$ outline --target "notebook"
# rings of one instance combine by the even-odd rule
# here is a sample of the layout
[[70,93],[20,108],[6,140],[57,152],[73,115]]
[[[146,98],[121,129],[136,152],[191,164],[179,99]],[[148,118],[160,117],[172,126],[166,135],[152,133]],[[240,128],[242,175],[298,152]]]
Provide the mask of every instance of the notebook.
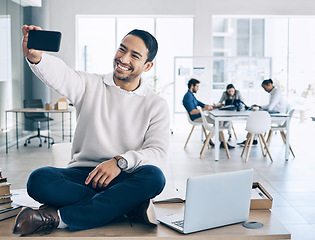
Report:
[[228,110],[232,111],[236,110],[236,106],[232,105],[227,105],[223,106],[217,109],[222,110]]
[[195,232],[242,222],[247,220],[249,215],[250,204],[254,170],[252,169],[239,171],[222,173],[188,178],[186,190],[186,199],[184,212],[180,213],[167,215],[158,217],[159,222],[181,233],[186,234]]

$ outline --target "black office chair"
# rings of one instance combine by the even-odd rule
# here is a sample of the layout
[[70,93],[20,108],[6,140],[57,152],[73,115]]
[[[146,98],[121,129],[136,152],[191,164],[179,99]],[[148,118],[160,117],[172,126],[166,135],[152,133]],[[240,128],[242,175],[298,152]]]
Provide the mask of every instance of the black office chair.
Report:
[[[44,143],[46,143],[48,138],[52,140],[52,144],[54,143],[54,139],[51,137],[45,136],[40,134],[40,123],[54,120],[55,119],[46,116],[45,113],[41,112],[35,113],[37,112],[32,112],[28,113],[25,113],[25,118],[34,121],[32,122],[37,122],[37,135],[32,136],[26,139],[24,145],[26,148],[27,144],[30,144],[31,142],[30,140],[34,138],[39,138],[40,140],[39,148],[40,147],[42,147],[42,138],[44,138]],[[43,108],[43,103],[41,99],[37,99],[33,100],[24,100],[24,108]]]

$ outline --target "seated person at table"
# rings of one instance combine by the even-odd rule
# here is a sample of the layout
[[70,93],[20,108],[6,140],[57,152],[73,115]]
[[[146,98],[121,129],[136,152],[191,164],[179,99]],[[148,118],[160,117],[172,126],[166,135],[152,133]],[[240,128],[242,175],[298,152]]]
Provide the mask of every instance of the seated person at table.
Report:
[[285,113],[286,111],[286,103],[283,97],[283,95],[280,89],[274,86],[273,83],[272,79],[268,79],[263,81],[261,86],[265,89],[264,90],[270,94],[269,104],[264,106],[261,106],[261,108],[270,112],[277,113]]
[[[200,106],[203,110],[207,110],[209,111],[213,109],[214,108],[210,105],[205,104],[200,101],[198,101],[194,95],[199,89],[199,87],[200,81],[193,78],[189,80],[188,85],[188,90],[183,99],[183,104],[185,108],[189,114],[191,120],[197,122],[202,122],[201,115],[198,109],[197,110],[197,106]],[[209,122],[214,123],[213,119],[209,119]]]
[[[223,92],[221,97],[218,103],[219,104],[214,105],[214,107],[219,108],[225,105],[231,105],[235,99],[237,99],[241,101],[243,101],[243,99],[239,90],[236,90],[233,84],[228,84],[226,88],[226,91]],[[226,100],[233,100],[228,103],[227,102],[229,101]]]
[[[273,83],[272,79],[267,79],[263,81],[261,86],[263,87],[266,92],[270,93],[270,95],[269,104],[263,106],[253,105],[253,107],[256,106],[271,113],[285,113],[286,111],[286,104],[282,94],[281,90],[273,85]],[[254,139],[253,144],[256,145],[257,143],[257,139]],[[241,143],[240,144],[240,145],[244,145],[246,141],[246,140]]]
[[[198,101],[194,95],[199,89],[199,87],[200,81],[196,79],[193,78],[189,80],[188,85],[188,90],[186,94],[184,95],[183,100],[183,104],[185,108],[189,114],[191,120],[195,122],[202,122],[201,114],[197,108],[197,106],[200,106],[203,110],[207,110],[209,111],[213,109],[214,108],[210,105],[205,104],[200,101]],[[214,120],[209,117],[207,117],[207,121],[214,124]],[[224,148],[223,143],[220,138],[220,140],[221,144]],[[228,144],[229,149],[230,148],[235,148],[233,147]],[[214,145],[210,140],[210,144],[213,146]]]
[[[239,90],[236,90],[233,84],[228,84],[226,88],[226,91],[223,92],[218,104],[214,105],[215,108],[219,108],[226,105],[232,105],[234,100],[239,99],[237,100],[243,101],[243,99]],[[228,126],[229,128],[228,132],[229,136],[228,141],[231,141],[232,139],[232,123],[228,121],[223,122],[224,126]],[[228,102],[229,100],[229,104]]]

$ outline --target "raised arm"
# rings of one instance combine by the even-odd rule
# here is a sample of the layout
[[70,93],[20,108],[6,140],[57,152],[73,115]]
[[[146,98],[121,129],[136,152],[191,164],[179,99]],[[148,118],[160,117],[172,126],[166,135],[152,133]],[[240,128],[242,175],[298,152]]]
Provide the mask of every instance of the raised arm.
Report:
[[82,98],[83,95],[86,90],[86,85],[85,81],[87,73],[79,72],[75,71],[67,66],[62,60],[56,57],[46,54],[41,51],[33,49],[28,49],[27,46],[29,31],[32,30],[36,30],[40,31],[42,29],[37,26],[30,26],[24,25],[22,28],[23,35],[23,39],[22,46],[24,56],[27,58],[30,67],[37,77],[52,89],[61,95],[65,97],[74,104],[78,103]]
[[25,25],[22,28],[23,37],[22,46],[24,56],[32,63],[34,64],[38,64],[41,61],[42,57],[42,51],[37,50],[33,49],[28,49],[27,47],[29,31],[32,30],[42,30],[40,27],[32,25],[31,26]]

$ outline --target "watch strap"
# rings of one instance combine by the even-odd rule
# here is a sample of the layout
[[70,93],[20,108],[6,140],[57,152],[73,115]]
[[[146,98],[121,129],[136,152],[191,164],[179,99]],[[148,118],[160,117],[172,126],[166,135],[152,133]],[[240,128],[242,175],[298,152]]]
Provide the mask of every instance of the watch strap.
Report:
[[[128,167],[127,168],[128,165],[127,160],[121,156],[119,155],[117,156],[115,156],[114,159],[116,159],[117,163],[117,166],[123,171],[127,169]],[[121,159],[126,163],[126,167],[124,168],[123,169],[121,165],[120,167],[119,160]]]
[[124,157],[118,155],[118,156],[113,157],[117,160],[117,161],[122,158]]

